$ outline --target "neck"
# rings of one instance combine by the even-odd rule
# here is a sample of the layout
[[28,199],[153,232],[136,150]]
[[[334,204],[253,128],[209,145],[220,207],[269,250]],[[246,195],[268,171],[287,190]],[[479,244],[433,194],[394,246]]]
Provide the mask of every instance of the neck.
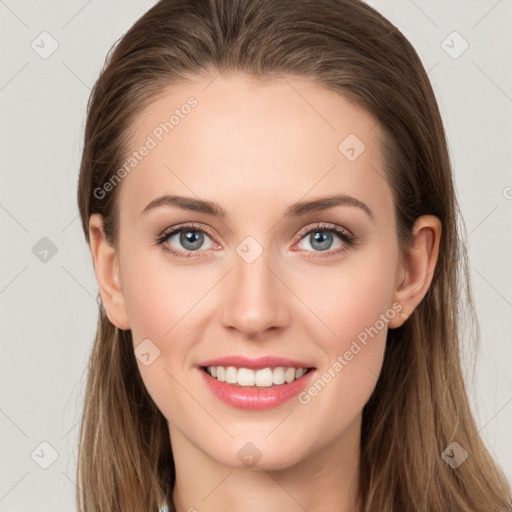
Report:
[[176,480],[173,492],[173,500],[176,512],[190,512],[199,511],[207,508],[209,512],[221,512],[228,510],[235,512],[266,512],[270,510],[278,510],[282,512],[295,512],[301,509],[311,512],[362,512],[362,503],[358,492],[359,458],[359,449],[361,420],[359,416],[338,438],[321,447],[317,447],[298,462],[283,469],[255,469],[231,467],[219,463],[190,443],[182,433],[170,426],[171,441],[176,471]]

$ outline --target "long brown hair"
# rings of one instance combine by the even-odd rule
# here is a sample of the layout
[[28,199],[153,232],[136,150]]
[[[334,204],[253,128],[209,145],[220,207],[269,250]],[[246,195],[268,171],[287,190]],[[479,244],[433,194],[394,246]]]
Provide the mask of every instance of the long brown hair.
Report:
[[[415,311],[402,327],[389,331],[383,369],[373,394],[364,408],[361,443],[360,482],[365,511],[482,511],[509,510],[511,502],[508,484],[481,441],[470,410],[459,361],[462,316],[474,317],[465,247],[444,129],[431,84],[415,50],[399,30],[372,8],[356,0],[161,0],[134,24],[113,48],[93,89],[89,102],[78,188],[78,204],[87,244],[89,218],[94,212],[103,215],[105,232],[110,244],[117,248],[118,226],[117,198],[120,185],[107,194],[98,194],[126,159],[130,129],[137,115],[169,85],[181,82],[192,76],[205,77],[215,73],[241,73],[265,79],[286,75],[303,77],[328,87],[362,107],[376,119],[384,134],[382,145],[386,177],[394,195],[398,241],[405,247],[416,219],[423,214],[434,214],[442,221],[440,252],[431,287]],[[89,364],[77,470],[79,511],[124,512],[157,511],[165,500],[171,507],[175,474],[167,422],[148,394],[137,367],[130,332],[115,329],[100,304],[97,332]],[[470,454],[466,461],[454,470],[440,455],[454,441]]]

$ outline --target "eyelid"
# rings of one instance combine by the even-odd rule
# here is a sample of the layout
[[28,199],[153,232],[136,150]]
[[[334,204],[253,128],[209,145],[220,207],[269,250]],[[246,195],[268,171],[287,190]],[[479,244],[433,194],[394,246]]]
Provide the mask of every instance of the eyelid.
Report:
[[[166,229],[158,236],[158,239],[165,238],[174,233],[186,228],[190,228],[205,232],[207,234],[212,238],[215,236],[212,229],[205,225],[193,222],[185,222]],[[296,236],[300,239],[314,229],[339,230],[347,234],[348,237],[354,237],[354,235],[346,228],[327,222],[315,222],[306,226],[299,231]]]
[[[356,245],[356,236],[351,233],[347,228],[330,223],[321,221],[311,223],[300,230],[296,236],[299,239],[293,243],[292,247],[297,246],[304,236],[313,231],[330,231],[336,234],[347,245]],[[215,236],[212,229],[205,225],[194,222],[184,222],[166,229],[157,237],[156,244],[165,246],[165,240],[171,236],[183,230],[187,229],[194,230],[206,233],[212,240],[215,246],[219,245],[215,240]],[[178,249],[166,247],[167,251],[171,252],[179,257],[186,257],[199,258],[202,252],[206,252],[205,250],[193,251],[185,251]],[[325,251],[318,251],[318,255],[309,257],[327,257],[322,255],[323,252],[328,256],[337,254],[341,250],[339,249]],[[303,251],[307,253],[317,253],[317,251]],[[180,256],[185,253],[188,256]]]
[[171,228],[167,228],[156,238],[159,240],[164,239],[175,233],[188,228],[199,231],[204,232],[212,238],[215,236],[212,229],[205,225],[200,224],[193,222],[186,222],[184,223],[173,226]]
[[338,225],[326,222],[316,222],[310,224],[299,231],[297,235],[299,238],[299,240],[305,235],[314,230],[324,230],[329,231],[327,230],[340,231],[345,233],[348,238],[354,238],[354,236],[348,229]]

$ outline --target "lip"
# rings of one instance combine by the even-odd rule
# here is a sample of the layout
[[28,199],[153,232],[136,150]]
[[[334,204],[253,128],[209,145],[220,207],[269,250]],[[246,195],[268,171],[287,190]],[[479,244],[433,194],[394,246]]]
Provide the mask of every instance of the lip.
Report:
[[250,358],[243,356],[236,355],[213,359],[200,363],[200,367],[213,366],[233,366],[239,368],[247,368],[255,370],[267,368],[284,367],[304,368],[306,369],[315,367],[309,363],[276,356],[266,356],[258,358]]
[[[198,370],[202,377],[206,385],[214,395],[225,403],[235,408],[256,411],[269,409],[277,407],[283,404],[299,394],[309,385],[313,376],[317,373],[316,369],[312,369],[298,379],[290,383],[286,383],[267,387],[245,387],[224,382],[219,381],[211,376],[202,368]],[[215,366],[213,363],[206,366]]]

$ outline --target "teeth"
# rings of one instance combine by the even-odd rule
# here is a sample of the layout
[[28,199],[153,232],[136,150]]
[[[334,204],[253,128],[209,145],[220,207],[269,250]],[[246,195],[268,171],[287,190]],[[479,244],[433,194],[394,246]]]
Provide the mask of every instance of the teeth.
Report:
[[210,366],[206,368],[207,373],[217,380],[231,384],[237,384],[243,387],[269,387],[273,385],[280,385],[285,383],[290,383],[302,377],[307,372],[307,368],[278,367],[255,370],[247,368],[238,368],[231,366],[227,367],[219,366]]
[[305,374],[307,370],[303,369],[304,368],[300,368],[295,371],[295,378],[297,379],[301,377]]
[[[254,386],[255,382],[255,372],[252,370],[244,368],[239,368],[238,373],[237,381],[240,386]],[[216,367],[212,367],[210,368],[214,368]]]
[[273,374],[273,384],[278,385],[283,384],[285,381],[285,369],[282,367],[278,367],[274,369]]
[[225,379],[226,383],[233,384],[237,383],[237,379],[238,375],[237,369],[231,366],[226,368],[225,377]]
[[[261,387],[268,387],[272,386],[273,382],[273,372],[269,367],[264,369],[260,369],[255,372],[255,382],[256,386]],[[252,369],[248,371],[253,371]]]
[[285,372],[285,379],[287,383],[293,382],[295,379],[295,369],[293,368],[287,368]]

